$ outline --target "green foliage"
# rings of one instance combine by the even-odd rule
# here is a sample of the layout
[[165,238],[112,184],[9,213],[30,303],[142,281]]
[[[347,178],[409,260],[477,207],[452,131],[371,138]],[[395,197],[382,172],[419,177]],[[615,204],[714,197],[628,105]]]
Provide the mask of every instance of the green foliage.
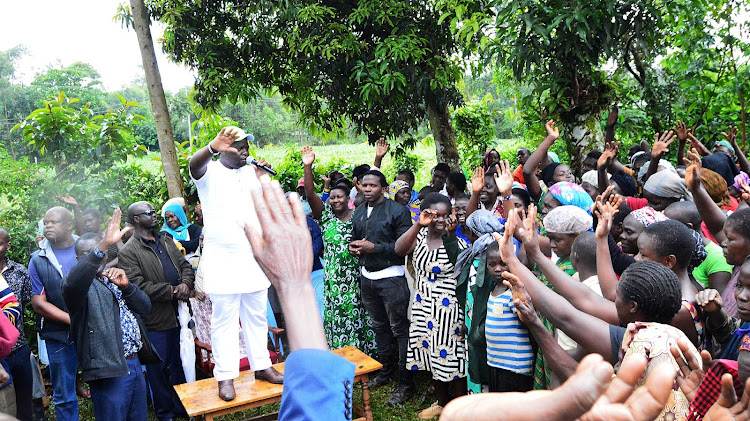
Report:
[[[304,169],[301,156],[301,150],[298,148],[288,147],[283,160],[280,165],[274,167],[278,174],[275,178],[280,182],[284,191],[291,192],[295,191],[299,180],[304,176]],[[322,191],[323,182],[319,175],[326,175],[332,171],[337,170],[342,172],[347,178],[351,178],[351,170],[355,167],[340,157],[334,157],[322,165],[320,156],[313,165],[313,172],[316,190]]]
[[101,114],[95,114],[88,103],[82,106],[76,105],[81,102],[76,98],[69,98],[62,92],[57,96],[44,101],[44,106],[31,112],[25,120],[14,126],[13,130],[20,129],[29,145],[40,154],[42,161],[55,168],[56,176],[71,179],[75,178],[83,168],[97,168],[126,160],[129,155],[142,152],[143,148],[137,145],[132,135],[132,125],[144,117],[128,113],[129,108],[139,106],[134,102],[129,102],[120,96],[121,108],[114,111],[108,110]]
[[424,167],[425,159],[418,155],[410,153],[404,153],[402,154],[394,155],[393,163],[385,165],[381,169],[387,180],[390,182],[394,181],[399,171],[408,169],[414,173],[416,177],[420,170]]
[[469,103],[453,112],[453,123],[457,135],[456,139],[459,152],[462,158],[462,163],[465,169],[470,170],[481,165],[485,152],[489,149],[495,134],[495,129],[492,115],[492,111],[488,108],[487,104],[491,97],[487,97],[481,101]]
[[81,62],[76,62],[68,66],[59,68],[49,68],[43,73],[38,74],[32,83],[30,87],[35,93],[35,97],[37,101],[51,96],[55,96],[62,91],[67,93],[72,98],[78,98],[85,104],[90,104],[90,109],[97,111],[106,107],[101,76],[90,64]]

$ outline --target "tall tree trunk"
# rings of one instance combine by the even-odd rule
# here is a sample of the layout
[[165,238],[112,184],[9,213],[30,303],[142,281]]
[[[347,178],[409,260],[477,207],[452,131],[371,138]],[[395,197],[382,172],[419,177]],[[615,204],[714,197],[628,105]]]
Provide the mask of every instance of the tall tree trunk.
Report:
[[562,137],[566,144],[566,149],[570,158],[570,167],[577,177],[581,178],[580,170],[582,162],[588,152],[595,150],[603,150],[604,137],[604,133],[601,128],[598,112],[592,112],[587,114],[573,116],[572,121],[563,123],[563,130]]
[[437,162],[447,163],[451,168],[451,170],[461,172],[460,158],[457,148],[455,138],[455,132],[452,126],[450,114],[447,105],[435,105],[428,102],[427,107],[429,123],[435,142]]
[[150,18],[143,0],[130,0],[133,26],[137,36],[151,104],[160,149],[161,159],[170,198],[183,196],[183,186],[175,146],[173,131],[159,70],[156,59],[153,41],[150,30]]

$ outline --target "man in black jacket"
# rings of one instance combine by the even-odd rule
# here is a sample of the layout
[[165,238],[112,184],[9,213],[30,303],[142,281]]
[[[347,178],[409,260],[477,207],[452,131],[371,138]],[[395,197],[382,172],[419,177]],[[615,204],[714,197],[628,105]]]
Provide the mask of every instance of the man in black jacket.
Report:
[[411,372],[406,369],[406,359],[409,331],[408,308],[410,304],[410,293],[404,271],[404,257],[395,252],[395,241],[412,226],[410,214],[406,207],[384,197],[384,192],[388,185],[382,173],[376,170],[370,170],[362,177],[361,188],[366,201],[353,212],[353,234],[349,249],[352,254],[359,257],[361,268],[361,292],[363,304],[371,318],[378,349],[378,358],[384,367],[370,383],[370,387],[378,387],[390,382],[398,367],[399,375],[399,386],[387,403],[391,405],[400,404],[412,398],[415,390]]
[[186,412],[172,386],[186,383],[179,351],[179,326],[175,311],[177,300],[187,301],[194,286],[194,270],[178,249],[171,238],[155,230],[157,223],[156,213],[151,204],[144,202],[135,202],[128,207],[128,222],[134,227],[134,234],[120,251],[118,266],[124,270],[130,282],[137,286],[150,297],[152,308],[151,313],[143,320],[148,330],[148,336],[163,361],[147,365],[147,376],[152,392],[157,418],[162,421],[170,420],[179,416],[186,417]]
[[151,310],[151,303],[147,295],[128,281],[123,269],[111,268],[103,271],[107,248],[118,241],[129,228],[120,231],[121,210],[117,209],[107,223],[107,227],[103,240],[97,233],[86,233],[77,240],[75,247],[78,262],[63,281],[62,294],[71,317],[71,329],[75,339],[79,363],[85,380],[90,386],[96,420],[127,421],[146,420],[148,416],[145,379],[142,372],[139,354],[150,357],[154,354],[140,317],[148,315]]

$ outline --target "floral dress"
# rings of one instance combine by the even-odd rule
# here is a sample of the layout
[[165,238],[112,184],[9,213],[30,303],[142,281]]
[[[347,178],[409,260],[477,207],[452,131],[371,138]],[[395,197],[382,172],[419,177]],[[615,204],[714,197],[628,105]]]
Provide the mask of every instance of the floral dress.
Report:
[[321,220],[321,224],[324,246],[325,299],[324,322],[324,327],[329,347],[333,349],[349,346],[353,346],[373,357],[376,350],[374,333],[371,326],[371,321],[361,301],[359,281],[359,265],[357,261],[349,252],[348,247],[352,234],[352,220],[342,221],[334,215],[329,205],[325,204]]
[[[409,347],[407,351],[407,369],[430,371],[433,379],[445,382],[466,377],[466,351],[461,330],[464,322],[464,318],[456,297],[457,280],[454,274],[454,263],[450,262],[445,246],[430,251],[427,242],[427,227],[418,233],[414,255],[414,267],[417,275],[415,296],[412,305],[412,315],[409,333]],[[462,240],[458,239],[460,249],[466,248],[467,244]]]

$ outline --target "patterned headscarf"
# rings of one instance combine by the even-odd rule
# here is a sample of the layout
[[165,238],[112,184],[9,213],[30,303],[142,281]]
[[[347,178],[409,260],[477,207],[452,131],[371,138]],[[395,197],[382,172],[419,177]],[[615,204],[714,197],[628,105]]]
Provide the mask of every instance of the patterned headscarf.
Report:
[[693,237],[696,242],[696,245],[690,260],[688,267],[688,273],[692,273],[693,269],[701,265],[707,257],[707,253],[703,244],[702,237],[700,233],[694,230],[690,230]]
[[726,140],[722,140],[718,141],[714,144],[714,148],[721,146],[726,148],[732,155],[731,157],[734,161],[736,158],[735,152],[734,148],[730,142]]
[[633,168],[635,165],[635,161],[641,156],[645,154],[645,152],[643,151],[639,151],[632,155],[629,162],[630,167]]
[[576,206],[584,210],[590,214],[593,205],[593,201],[586,191],[579,184],[564,181],[553,184],[549,189],[549,193],[553,195],[563,206],[571,205]]
[[466,225],[475,235],[479,237],[470,247],[464,250],[459,254],[455,268],[455,273],[460,274],[466,264],[473,262],[475,258],[483,253],[494,240],[492,233],[496,232],[503,234],[505,230],[504,225],[504,221],[499,220],[493,213],[487,210],[480,209],[473,212],[466,220]]
[[[662,167],[665,169],[659,172],[657,167],[657,173],[667,171],[677,174],[676,170],[672,164],[668,160],[661,159],[658,164],[658,167]],[[650,161],[647,161],[640,169],[638,175],[638,181],[642,184],[644,184],[644,179],[648,171],[650,165]]]
[[[390,184],[387,191],[385,195],[388,199],[395,200],[397,193],[404,188],[409,188],[408,183],[402,180],[397,180]],[[420,211],[419,207],[419,203],[411,202],[406,206],[410,213],[413,223],[415,223],[418,219]]]
[[[581,183],[586,182],[593,186],[598,188],[598,171],[596,170],[591,170],[585,173],[584,173],[581,179]],[[608,173],[606,173],[606,174],[608,181],[611,177],[612,176]]]
[[709,169],[701,169],[701,180],[706,190],[711,198],[717,205],[721,207],[730,205],[730,201],[727,184],[726,180],[716,172]]
[[655,211],[652,207],[647,206],[631,212],[630,215],[636,218],[636,220],[642,224],[646,227],[656,222],[665,221],[669,219],[660,212]]
[[692,200],[692,196],[688,190],[683,179],[682,179],[675,173],[664,170],[654,174],[648,179],[643,188],[647,191],[657,196],[665,198],[676,198],[682,200]]
[[740,181],[744,182],[746,184],[750,184],[750,175],[749,177],[747,173],[741,171],[740,174],[734,177],[734,181],[733,185],[737,190],[742,191],[742,189],[740,185]]
[[576,206],[565,205],[557,207],[550,211],[544,218],[543,223],[547,232],[562,234],[579,234],[583,232],[591,230],[593,226],[593,221],[592,216],[582,209]]

